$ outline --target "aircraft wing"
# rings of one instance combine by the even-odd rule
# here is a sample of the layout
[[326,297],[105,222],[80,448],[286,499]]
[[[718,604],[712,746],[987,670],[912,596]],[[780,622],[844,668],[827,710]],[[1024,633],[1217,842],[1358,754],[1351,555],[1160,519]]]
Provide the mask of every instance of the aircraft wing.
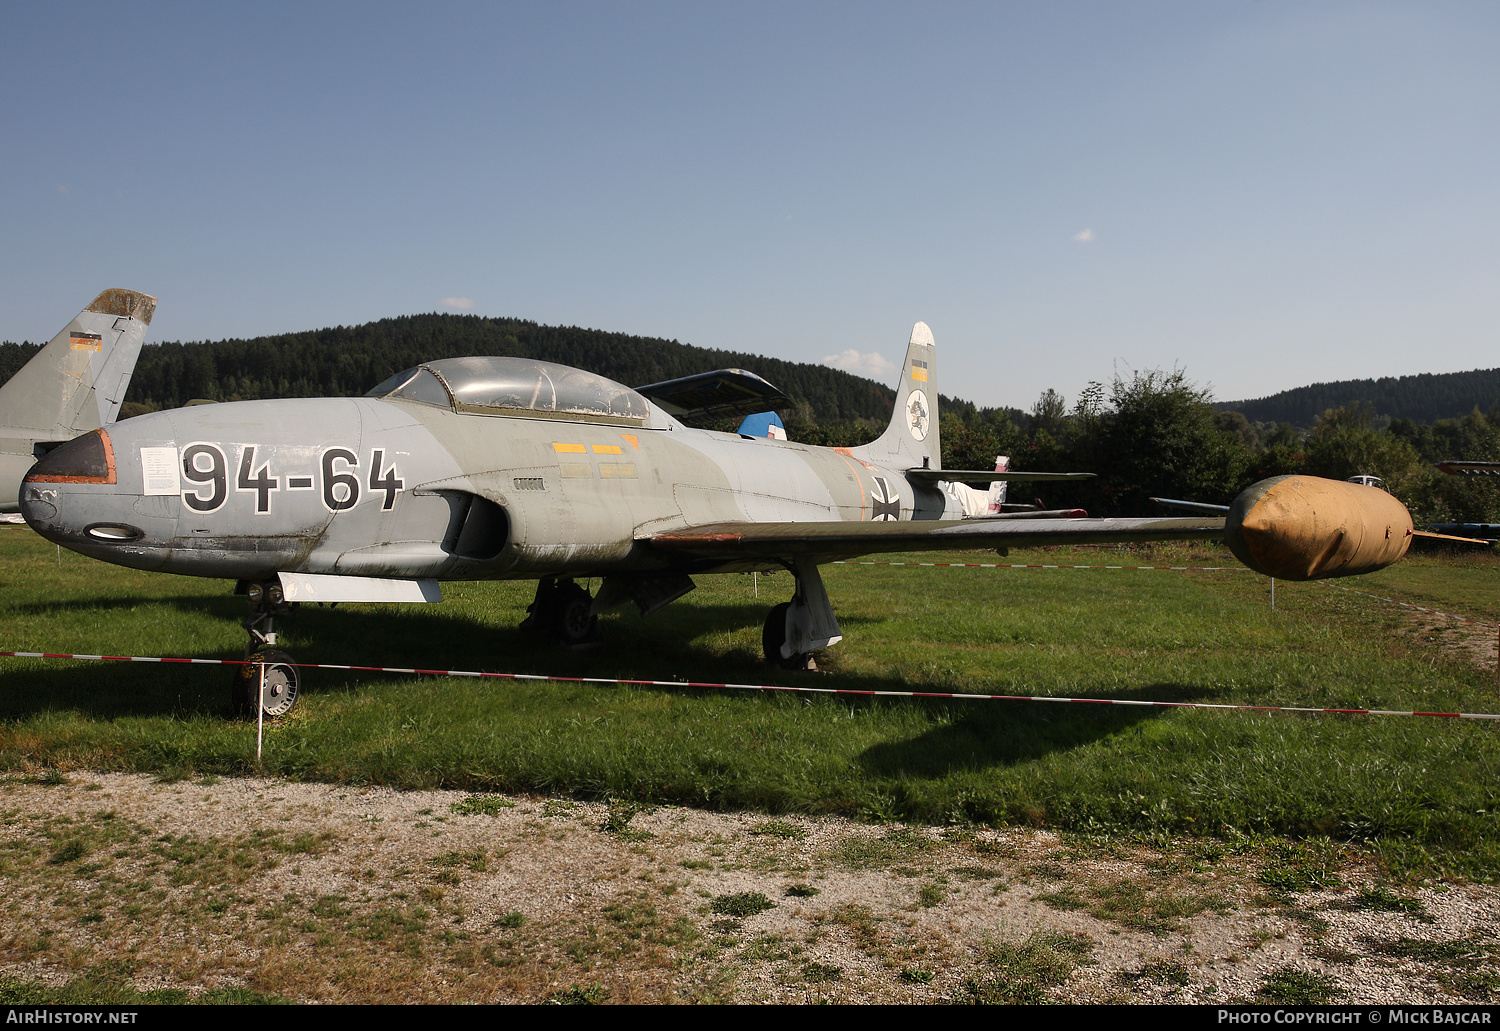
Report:
[[654,535],[645,542],[653,549],[697,559],[718,560],[839,557],[878,552],[979,549],[1072,544],[1097,544],[1168,540],[1222,539],[1226,521],[1222,518],[1143,518],[1065,519],[1033,519],[801,522],[730,522],[705,525]]

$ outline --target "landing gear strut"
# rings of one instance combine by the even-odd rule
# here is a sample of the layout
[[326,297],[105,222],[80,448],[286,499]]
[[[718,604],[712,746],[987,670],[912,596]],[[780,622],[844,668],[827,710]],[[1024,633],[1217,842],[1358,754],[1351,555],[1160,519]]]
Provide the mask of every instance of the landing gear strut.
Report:
[[266,719],[286,715],[293,707],[300,693],[300,674],[290,654],[274,649],[277,639],[275,619],[287,616],[297,608],[296,603],[285,602],[279,580],[252,582],[243,585],[243,592],[250,601],[251,615],[241,623],[250,636],[245,649],[246,664],[236,668],[231,698],[234,711],[255,719],[258,704]]
[[775,606],[769,614],[763,629],[763,649],[767,663],[786,669],[817,669],[812,652],[836,643],[842,639],[841,630],[834,615],[816,563],[803,559],[795,562],[791,568],[798,584],[792,601]]
[[545,578],[539,581],[534,601],[528,608],[529,615],[520,625],[521,629],[552,639],[566,647],[579,647],[597,641],[597,617],[593,611],[593,600],[589,592],[570,579]]

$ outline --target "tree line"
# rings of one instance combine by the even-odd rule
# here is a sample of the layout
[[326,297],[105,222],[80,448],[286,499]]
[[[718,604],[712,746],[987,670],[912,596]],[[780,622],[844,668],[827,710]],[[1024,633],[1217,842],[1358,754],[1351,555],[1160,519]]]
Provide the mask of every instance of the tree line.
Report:
[[1287,422],[1300,428],[1311,428],[1323,411],[1369,402],[1379,419],[1406,419],[1419,423],[1434,423],[1441,419],[1460,418],[1477,407],[1485,412],[1500,403],[1500,368],[1441,374],[1425,374],[1319,383],[1281,392],[1264,398],[1218,404],[1219,409],[1239,411],[1252,421]]
[[[763,376],[796,400],[801,415],[815,422],[857,422],[879,417],[883,425],[894,399],[890,387],[828,367],[683,344],[676,341],[572,327],[545,326],[530,321],[447,314],[425,314],[386,319],[362,325],[244,339],[162,343],[143,347],[125,400],[131,414],[181,406],[192,400],[232,401],[275,397],[347,396],[361,394],[398,371],[425,361],[478,354],[535,358],[585,369],[635,387],[723,367],[743,368]],[[38,344],[0,343],[0,380],[8,379],[40,348]]]
[[[1209,392],[1188,380],[1184,372],[1152,370],[1089,385],[1070,408],[1055,391],[1045,391],[1028,414],[998,409],[942,408],[943,463],[948,468],[987,468],[997,454],[1012,455],[1012,468],[1042,471],[1092,471],[1096,480],[1041,491],[1049,503],[1081,506],[1102,515],[1148,515],[1160,512],[1150,496],[1226,504],[1244,487],[1270,476],[1299,473],[1344,480],[1357,475],[1378,475],[1420,522],[1500,522],[1500,478],[1448,476],[1434,467],[1442,459],[1500,460],[1500,405],[1427,425],[1411,419],[1383,420],[1368,401],[1324,410],[1304,432],[1287,423],[1251,423],[1242,413],[1218,411]],[[1026,496],[1031,485],[1017,484],[1011,495]]]

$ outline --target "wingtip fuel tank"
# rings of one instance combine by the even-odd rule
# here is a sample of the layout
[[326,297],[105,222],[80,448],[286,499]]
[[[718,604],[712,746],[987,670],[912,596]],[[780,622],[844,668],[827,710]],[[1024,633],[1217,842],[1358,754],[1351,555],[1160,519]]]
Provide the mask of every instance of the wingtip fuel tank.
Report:
[[1389,566],[1406,554],[1414,529],[1411,515],[1400,501],[1379,488],[1309,476],[1292,475],[1269,478],[1247,488],[1234,501],[1226,518],[1225,539],[1233,554],[1252,570],[1280,579],[1299,581],[1363,574]]

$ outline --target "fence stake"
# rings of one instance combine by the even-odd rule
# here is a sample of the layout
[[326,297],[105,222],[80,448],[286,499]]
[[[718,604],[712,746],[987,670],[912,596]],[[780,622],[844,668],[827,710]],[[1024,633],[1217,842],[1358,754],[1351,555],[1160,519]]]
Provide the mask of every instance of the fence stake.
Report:
[[262,756],[263,726],[264,712],[264,681],[265,665],[263,661],[258,664],[259,676],[259,687],[256,701],[257,713],[257,766],[261,764]]

